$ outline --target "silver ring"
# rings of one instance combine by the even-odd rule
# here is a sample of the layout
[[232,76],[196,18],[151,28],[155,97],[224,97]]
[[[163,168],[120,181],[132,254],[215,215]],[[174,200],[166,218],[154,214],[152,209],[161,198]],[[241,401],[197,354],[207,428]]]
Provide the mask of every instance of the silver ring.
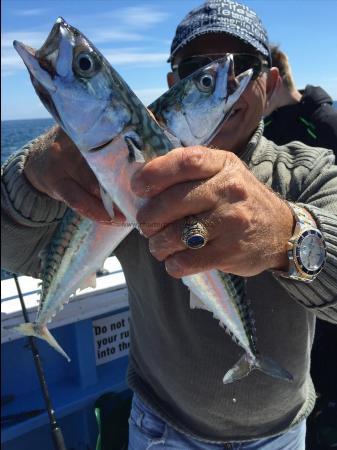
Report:
[[182,232],[181,239],[187,248],[194,249],[199,249],[205,246],[207,242],[207,237],[208,233],[206,227],[200,222],[192,216],[186,218],[184,227]]

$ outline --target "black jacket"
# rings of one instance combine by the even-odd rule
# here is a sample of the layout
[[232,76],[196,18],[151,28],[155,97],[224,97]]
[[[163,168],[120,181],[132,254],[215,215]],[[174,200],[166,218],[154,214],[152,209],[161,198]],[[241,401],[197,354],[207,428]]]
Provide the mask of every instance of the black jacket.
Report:
[[265,118],[265,129],[264,133],[265,137],[273,141],[278,145],[282,145],[292,141],[297,140],[314,147],[322,147],[332,149],[337,157],[337,109],[332,106],[333,102],[330,96],[320,87],[308,85],[302,92],[302,99],[298,104],[288,105],[275,110],[271,115]]

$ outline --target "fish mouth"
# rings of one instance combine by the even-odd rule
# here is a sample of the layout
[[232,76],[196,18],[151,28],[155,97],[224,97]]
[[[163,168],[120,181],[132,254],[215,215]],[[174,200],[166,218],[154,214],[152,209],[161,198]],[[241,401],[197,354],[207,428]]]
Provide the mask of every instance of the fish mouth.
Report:
[[63,18],[59,17],[56,21],[46,40],[40,49],[36,50],[18,41],[13,41],[13,46],[19,54],[27,68],[32,78],[40,84],[45,89],[52,93],[56,92],[57,88],[54,82],[56,75],[64,75],[67,69],[66,62],[73,58],[67,59],[68,56],[72,57],[72,47],[73,37],[78,31],[69,26]]
[[69,70],[69,63],[72,59],[72,45],[75,33],[61,16],[56,21],[46,40],[39,50],[37,50],[18,41],[13,41],[13,46],[20,56],[28,70],[34,87],[40,99],[47,109],[62,126],[62,120],[53,100],[53,96],[57,91],[56,75],[65,75]]
[[48,57],[58,50],[59,42],[61,35],[61,29],[67,27],[65,20],[60,16],[56,21],[43,45],[41,47],[36,53],[36,57],[40,60],[46,59]]
[[[67,47],[66,42],[69,37],[64,34],[63,29],[65,29],[65,21],[60,17],[54,25],[45,42],[39,50],[33,48],[18,41],[14,41],[13,45],[27,68],[31,78],[33,86],[42,102],[50,113],[59,123],[62,127],[63,122],[53,100],[53,96],[57,90],[57,85],[55,81],[58,70],[62,69],[62,64],[58,63],[60,54],[60,50],[59,46]],[[67,39],[63,39],[65,36]]]
[[56,92],[56,87],[53,81],[50,68],[47,70],[46,66],[40,64],[40,61],[37,57],[37,51],[31,47],[28,46],[18,41],[14,41],[13,44],[14,47],[22,59],[28,70],[32,79],[40,84],[47,90],[52,93]]

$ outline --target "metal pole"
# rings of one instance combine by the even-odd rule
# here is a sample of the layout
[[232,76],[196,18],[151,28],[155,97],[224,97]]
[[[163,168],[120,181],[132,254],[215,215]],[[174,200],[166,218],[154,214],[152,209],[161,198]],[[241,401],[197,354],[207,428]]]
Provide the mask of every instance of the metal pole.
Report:
[[[34,338],[30,336],[28,338],[30,347],[32,352],[37,373],[48,413],[51,430],[54,446],[56,450],[66,450],[64,441],[62,431],[58,424],[56,419],[55,414],[49,394],[48,388],[45,377],[40,357]],[[16,285],[25,322],[29,322],[29,317],[25,305],[24,300],[17,276],[18,275],[13,274],[14,280]]]

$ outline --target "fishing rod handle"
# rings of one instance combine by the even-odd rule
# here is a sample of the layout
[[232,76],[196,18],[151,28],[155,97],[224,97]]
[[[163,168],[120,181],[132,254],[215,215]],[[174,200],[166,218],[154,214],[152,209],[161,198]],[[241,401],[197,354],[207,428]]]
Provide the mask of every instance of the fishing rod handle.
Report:
[[58,426],[52,429],[52,433],[54,444],[56,450],[67,450],[65,444],[63,436],[61,429]]

